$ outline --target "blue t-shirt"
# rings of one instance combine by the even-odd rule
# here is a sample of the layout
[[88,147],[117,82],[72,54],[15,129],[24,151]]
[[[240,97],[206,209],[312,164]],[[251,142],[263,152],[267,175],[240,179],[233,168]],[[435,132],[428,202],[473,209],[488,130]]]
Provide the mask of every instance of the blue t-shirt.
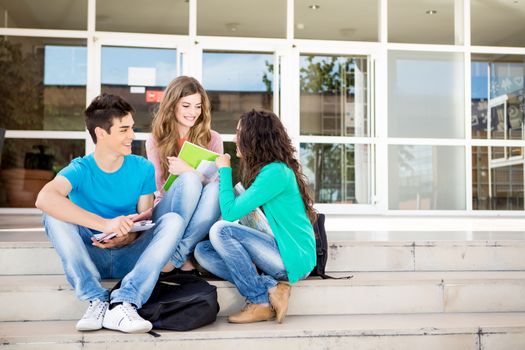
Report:
[[122,166],[116,171],[112,173],[105,172],[99,168],[95,161],[93,153],[75,159],[67,166],[57,174],[67,178],[73,187],[68,196],[72,202],[84,209],[105,218],[112,218],[122,215],[133,214],[137,212],[137,204],[140,196],[153,193],[156,189],[154,167],[151,162],[142,157],[134,155],[125,156]]

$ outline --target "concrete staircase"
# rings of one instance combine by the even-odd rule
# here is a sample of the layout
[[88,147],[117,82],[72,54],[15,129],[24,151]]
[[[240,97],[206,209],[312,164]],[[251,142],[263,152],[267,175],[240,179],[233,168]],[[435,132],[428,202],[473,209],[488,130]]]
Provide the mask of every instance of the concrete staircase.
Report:
[[[236,311],[243,305],[243,299],[232,285],[223,281],[211,281],[218,287],[221,310],[219,320],[213,324],[191,332],[159,332],[162,336],[158,338],[149,335],[129,335],[111,331],[77,332],[74,328],[75,323],[85,310],[86,304],[78,301],[63,275],[59,259],[41,230],[0,229],[0,347],[7,349],[224,349],[234,347],[250,349],[400,349],[525,349],[525,234],[510,228],[500,231],[420,231],[417,226],[393,231],[377,230],[377,225],[368,225],[368,231],[345,231],[329,225],[330,257],[327,268],[334,275],[354,274],[351,280],[321,280],[312,278],[298,283],[293,287],[288,317],[282,325],[270,322],[247,325],[228,325],[224,316]],[[108,288],[115,282],[105,281]]]

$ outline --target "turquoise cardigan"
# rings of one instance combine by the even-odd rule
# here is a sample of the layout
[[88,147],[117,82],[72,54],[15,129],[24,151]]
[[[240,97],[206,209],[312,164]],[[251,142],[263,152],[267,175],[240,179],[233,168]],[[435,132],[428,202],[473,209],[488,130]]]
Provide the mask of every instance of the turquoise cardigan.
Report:
[[262,206],[276,240],[290,283],[294,283],[308,274],[314,267],[316,263],[316,244],[312,226],[307,216],[294,173],[286,164],[279,162],[274,162],[263,167],[252,184],[242,195],[235,197],[232,181],[232,168],[224,167],[219,170],[220,178],[220,206],[223,219],[229,221],[236,221],[256,208]]

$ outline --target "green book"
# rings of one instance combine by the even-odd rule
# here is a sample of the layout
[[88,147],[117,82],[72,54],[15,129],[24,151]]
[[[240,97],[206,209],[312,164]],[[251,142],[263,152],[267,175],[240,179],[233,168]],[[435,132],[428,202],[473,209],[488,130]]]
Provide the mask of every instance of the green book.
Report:
[[[179,153],[178,158],[183,160],[195,169],[202,173],[205,177],[210,178],[218,172],[214,162],[219,155],[219,154],[187,141],[185,141]],[[168,191],[171,186],[176,179],[178,175],[170,174],[163,186],[164,191]]]

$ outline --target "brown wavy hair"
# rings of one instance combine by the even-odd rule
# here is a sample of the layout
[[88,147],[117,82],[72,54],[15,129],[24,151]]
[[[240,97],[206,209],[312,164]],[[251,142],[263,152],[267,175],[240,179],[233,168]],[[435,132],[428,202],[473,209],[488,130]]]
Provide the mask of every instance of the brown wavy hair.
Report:
[[239,126],[239,130],[237,134],[237,146],[241,154],[240,165],[242,182],[246,189],[251,185],[260,171],[264,166],[273,162],[281,162],[287,165],[294,173],[305,208],[308,217],[312,224],[315,222],[317,215],[313,207],[313,202],[305,176],[302,172],[299,162],[294,156],[295,150],[289,137],[281,121],[273,112],[262,110],[252,110],[243,114],[240,119]]
[[168,177],[168,164],[165,157],[172,156],[177,156],[179,153],[179,132],[178,123],[175,115],[177,105],[182,97],[190,96],[197,93],[201,95],[202,111],[195,124],[190,130],[187,140],[203,147],[208,147],[211,137],[211,107],[209,99],[206,92],[200,83],[194,78],[186,76],[179,76],[168,85],[164,92],[164,96],[154,116],[152,124],[152,135],[156,143],[160,160],[163,178]]

